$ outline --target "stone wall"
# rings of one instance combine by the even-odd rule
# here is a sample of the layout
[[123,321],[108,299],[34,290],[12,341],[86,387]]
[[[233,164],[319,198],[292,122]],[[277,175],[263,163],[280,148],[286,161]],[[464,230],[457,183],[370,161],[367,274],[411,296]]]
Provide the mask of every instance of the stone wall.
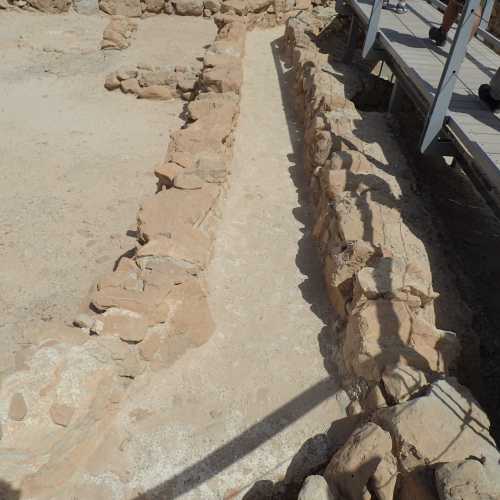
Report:
[[160,14],[189,16],[210,17],[218,13],[227,14],[232,14],[246,18],[248,25],[272,26],[276,24],[285,22],[288,16],[302,10],[307,10],[313,5],[320,5],[323,0],[0,0],[0,9],[16,8],[26,10],[35,10],[47,13],[58,13],[67,12],[71,9],[83,14],[95,14],[103,12],[112,16],[121,16],[129,18],[137,18]]
[[147,399],[153,415],[164,415],[164,399],[156,397],[160,391],[172,392],[164,386],[162,372],[188,351],[206,342],[213,332],[214,326],[207,300],[204,271],[210,259],[218,218],[218,202],[224,194],[229,179],[234,130],[238,117],[246,27],[241,19],[219,14],[215,19],[219,28],[215,41],[206,52],[195,95],[187,106],[185,125],[171,135],[165,158],[154,170],[157,181],[157,192],[144,200],[137,215],[137,245],[119,259],[114,270],[98,280],[84,300],[72,328],[63,325],[55,326],[25,340],[25,348],[16,355],[16,371],[2,382],[0,389],[0,437],[3,449],[17,450],[1,457],[0,477],[23,494],[23,498],[56,499],[80,498],[85,499],[135,498],[142,493],[131,481],[142,458],[134,453],[131,435],[138,444],[151,437],[151,421],[142,428],[146,402],[133,399]]
[[[337,498],[418,499],[500,498],[500,456],[489,432],[489,419],[469,391],[450,376],[456,369],[460,346],[456,334],[436,328],[433,303],[439,295],[432,289],[432,274],[426,250],[411,222],[426,215],[411,208],[419,202],[408,185],[409,181],[402,158],[379,154],[372,139],[379,127],[384,133],[386,117],[358,111],[351,99],[367,90],[374,80],[369,74],[341,63],[343,34],[328,44],[330,54],[321,53],[313,40],[323,27],[323,21],[308,13],[303,13],[287,22],[284,48],[294,72],[297,104],[304,121],[304,168],[309,176],[315,223],[313,234],[318,242],[328,294],[335,311],[335,360],[345,387],[352,400],[348,411],[356,423],[356,429],[343,445],[339,447],[319,476],[312,476],[306,480],[299,498],[303,500]],[[331,29],[342,29],[344,24],[340,18]]]

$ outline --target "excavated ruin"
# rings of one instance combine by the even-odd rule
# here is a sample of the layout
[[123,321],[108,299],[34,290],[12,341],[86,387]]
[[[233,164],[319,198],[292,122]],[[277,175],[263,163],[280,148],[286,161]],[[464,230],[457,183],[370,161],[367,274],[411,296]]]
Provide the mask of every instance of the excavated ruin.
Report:
[[[186,101],[183,126],[171,134],[164,161],[154,167],[155,185],[137,213],[136,243],[108,274],[97,279],[74,319],[74,326],[48,330],[16,354],[15,369],[0,385],[0,479],[0,499],[58,499],[241,498],[245,499],[298,498],[302,500],[500,499],[500,454],[489,430],[491,421],[469,389],[459,382],[463,347],[470,337],[471,322],[466,313],[438,323],[435,309],[461,301],[452,286],[435,291],[436,274],[448,274],[449,268],[434,269],[422,230],[433,223],[414,187],[411,169],[384,113],[364,111],[370,90],[384,85],[366,67],[341,63],[346,22],[331,6],[313,8],[310,2],[186,0],[173,2],[100,0],[98,7],[75,1],[74,8],[100,9],[113,16],[103,35],[102,49],[124,49],[132,42],[136,23],[128,19],[162,12],[211,17],[218,27],[214,42],[207,48],[201,67],[157,67],[139,62],[115,70],[105,79],[104,88],[149,99]],[[288,83],[280,90],[292,97],[302,125],[296,127],[303,158],[297,164],[308,183],[307,206],[313,217],[308,230],[318,246],[316,255],[330,308],[323,335],[331,347],[323,355],[330,374],[325,383],[335,382],[339,418],[332,414],[331,429],[308,427],[308,440],[289,457],[275,449],[259,452],[259,446],[283,430],[275,421],[304,418],[277,411],[258,446],[253,444],[252,427],[231,442],[223,427],[238,426],[233,420],[219,420],[219,409],[210,409],[211,421],[197,405],[199,394],[187,394],[185,403],[161,384],[165,379],[181,385],[189,376],[178,368],[197,364],[198,390],[223,398],[202,374],[211,364],[210,356],[190,357],[212,341],[216,326],[208,295],[207,274],[229,189],[241,101],[245,91],[245,43],[248,29],[285,22],[283,38],[271,44],[278,71],[287,71]],[[194,434],[220,426],[232,463],[215,448],[202,471],[177,471],[195,453],[189,432],[174,417],[178,406],[186,404],[191,408]],[[246,463],[218,483],[204,484],[197,476],[210,480],[246,457],[238,454],[238,445],[258,454],[251,471]],[[71,3],[22,1],[13,5],[50,12],[67,11]],[[160,470],[167,485],[151,484]],[[326,26],[331,31],[326,43],[319,35]],[[266,404],[265,390],[253,405]],[[234,407],[235,414],[253,411]]]

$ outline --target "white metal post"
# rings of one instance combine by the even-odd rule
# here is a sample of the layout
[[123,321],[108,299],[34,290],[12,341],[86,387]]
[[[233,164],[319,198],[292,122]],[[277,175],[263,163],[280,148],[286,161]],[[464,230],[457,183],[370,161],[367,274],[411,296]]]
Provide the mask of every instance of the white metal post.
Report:
[[480,0],[468,0],[464,8],[460,23],[454,39],[430,110],[427,116],[425,125],[421,140],[420,150],[423,154],[438,135],[442,127],[447,114],[457,80],[460,67],[465,57],[475,17],[477,16],[480,4]]
[[369,23],[362,52],[362,57],[365,59],[373,47],[379,30],[380,15],[382,10],[383,0],[374,0],[372,7]]

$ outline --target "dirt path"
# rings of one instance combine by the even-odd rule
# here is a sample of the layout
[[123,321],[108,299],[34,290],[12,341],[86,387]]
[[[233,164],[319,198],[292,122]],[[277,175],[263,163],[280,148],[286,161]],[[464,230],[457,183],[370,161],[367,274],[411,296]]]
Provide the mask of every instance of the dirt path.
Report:
[[[169,415],[162,426],[161,439],[169,448],[157,457],[155,451],[147,467],[137,473],[141,482],[156,488],[152,491],[172,498],[215,499],[226,498],[265,477],[282,478],[295,454],[313,433],[326,432],[333,421],[344,416],[345,398],[325,368],[320,349],[325,348],[327,307],[318,262],[308,231],[304,226],[308,213],[299,202],[298,192],[304,191],[304,180],[299,173],[302,169],[289,160],[297,161],[287,125],[288,103],[283,103],[271,45],[282,33],[282,28],[269,31],[255,31],[248,34],[243,93],[229,193],[223,209],[223,219],[217,233],[215,254],[208,273],[211,305],[216,323],[216,333],[207,344],[186,354],[172,369],[162,374],[161,386],[169,389],[155,396],[163,400]],[[306,454],[309,467],[314,463],[315,454],[325,453],[328,446],[324,435],[302,450],[293,466],[295,474]],[[272,483],[263,481],[245,498],[263,498],[262,488],[272,488]],[[153,446],[159,431],[135,453],[146,453]]]
[[48,15],[3,12],[0,18],[0,119],[0,165],[2,176],[0,187],[0,258],[3,263],[0,270],[0,375],[10,362],[3,357],[14,344],[13,338],[25,330],[56,321],[71,321],[88,288],[97,277],[112,269],[115,260],[136,243],[126,232],[135,229],[135,219],[138,206],[144,196],[154,191],[153,165],[164,157],[170,131],[181,125],[182,101],[160,102],[139,101],[118,91],[111,93],[103,88],[104,76],[121,65],[148,62],[159,65],[196,63],[196,57],[203,54],[203,46],[211,41],[215,32],[215,24],[198,19],[160,16],[139,21],[139,28],[131,47],[124,51],[102,51],[98,49],[104,27],[109,20],[106,16]]

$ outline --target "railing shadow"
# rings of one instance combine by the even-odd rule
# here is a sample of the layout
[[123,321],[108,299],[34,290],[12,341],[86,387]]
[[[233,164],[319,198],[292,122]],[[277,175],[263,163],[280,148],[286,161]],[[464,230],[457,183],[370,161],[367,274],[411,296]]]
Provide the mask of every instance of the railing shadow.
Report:
[[337,390],[336,384],[328,376],[303,392],[225,444],[177,474],[157,486],[138,496],[133,500],[148,500],[159,499],[172,500],[188,493],[217,475],[249,454],[322,403],[333,396]]
[[16,489],[12,487],[9,483],[0,479],[0,500],[20,500],[21,498],[21,490]]

